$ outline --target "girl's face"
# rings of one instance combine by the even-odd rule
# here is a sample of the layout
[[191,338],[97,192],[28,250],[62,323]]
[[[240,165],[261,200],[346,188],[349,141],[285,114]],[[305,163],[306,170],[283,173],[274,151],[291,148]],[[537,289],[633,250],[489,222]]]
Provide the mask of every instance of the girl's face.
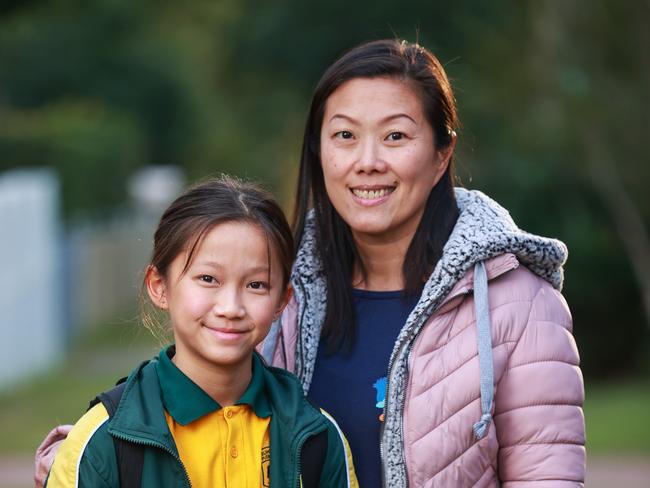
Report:
[[421,219],[429,193],[445,171],[453,149],[453,143],[443,151],[436,150],[432,129],[424,114],[420,98],[407,82],[392,78],[358,78],[345,82],[327,99],[320,137],[321,143],[321,160],[327,194],[338,213],[350,227],[356,240],[370,238],[379,242],[389,242],[413,236]]
[[249,223],[237,222],[220,223],[207,233],[199,243],[193,258],[184,275],[182,273],[187,257],[185,251],[177,256],[170,266],[166,277],[159,276],[155,269],[150,269],[147,279],[148,290],[154,304],[169,311],[176,344],[176,360],[191,361],[194,366],[215,367],[233,369],[249,364],[252,351],[268,333],[271,323],[280,313],[285,304],[286,292],[283,288],[280,264],[264,232],[258,227]]

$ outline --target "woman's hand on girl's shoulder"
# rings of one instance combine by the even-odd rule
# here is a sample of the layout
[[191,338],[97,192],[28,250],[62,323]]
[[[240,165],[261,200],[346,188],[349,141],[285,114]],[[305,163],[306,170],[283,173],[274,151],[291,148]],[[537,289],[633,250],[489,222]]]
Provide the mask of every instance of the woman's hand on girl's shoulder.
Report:
[[60,425],[50,431],[42,442],[38,447],[35,454],[35,470],[34,479],[36,488],[42,488],[57,452],[61,444],[65,439],[74,425]]

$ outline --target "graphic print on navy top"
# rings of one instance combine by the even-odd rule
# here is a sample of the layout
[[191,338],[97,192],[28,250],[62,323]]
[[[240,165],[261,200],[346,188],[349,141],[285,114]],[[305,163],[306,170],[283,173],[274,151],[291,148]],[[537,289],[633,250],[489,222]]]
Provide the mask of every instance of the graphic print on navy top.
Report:
[[308,397],[316,404],[323,408],[335,418],[349,442],[360,488],[381,486],[380,434],[386,390],[386,378],[390,356],[397,337],[419,297],[415,296],[404,297],[402,291],[377,292],[373,291],[353,290],[353,301],[357,322],[357,332],[355,344],[349,354],[325,355],[325,346],[320,344],[313,377]]

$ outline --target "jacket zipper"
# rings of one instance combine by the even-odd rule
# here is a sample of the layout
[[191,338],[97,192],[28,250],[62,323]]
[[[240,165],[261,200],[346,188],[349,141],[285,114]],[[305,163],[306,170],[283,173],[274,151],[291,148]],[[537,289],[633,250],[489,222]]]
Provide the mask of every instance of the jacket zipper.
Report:
[[[416,335],[409,340],[405,340],[400,346],[397,354],[391,356],[389,362],[387,380],[385,401],[384,408],[384,420],[380,432],[380,456],[382,463],[382,486],[386,487],[386,463],[383,436],[387,419],[387,409],[389,398],[389,394],[391,382],[391,371],[393,368],[394,358],[400,356],[403,349],[408,348],[405,367],[407,377],[409,372],[409,366],[414,343],[422,329],[423,324],[419,324],[420,329]],[[403,388],[398,399],[399,412],[403,413],[405,401],[405,388]],[[408,487],[408,478],[406,472],[406,468],[403,468],[403,475],[406,487]],[[400,427],[400,440],[404,443],[402,427]],[[402,458],[404,455],[404,451],[402,448]],[[405,467],[405,461],[403,457],[403,464]]]
[[[418,332],[410,339],[401,344],[397,354],[391,356],[389,361],[386,392],[386,400],[384,406],[384,422],[380,431],[380,455],[382,463],[382,483],[385,488],[386,484],[386,463],[383,436],[385,428],[387,416],[387,408],[388,404],[391,380],[391,371],[393,367],[394,357],[398,357],[404,347],[408,348],[405,367],[406,371],[405,377],[408,377],[412,351],[416,340],[427,321],[434,315],[436,311],[442,303],[427,317],[419,319],[424,322],[413,327],[415,328],[419,327]],[[406,387],[404,387],[400,393],[398,400],[399,411],[403,417]],[[402,474],[404,478],[406,487],[408,487],[408,477],[404,466]],[[401,426],[400,431],[400,438],[403,444],[403,430]],[[404,451],[402,448],[403,465],[406,466],[404,455]]]
[[[386,481],[386,462],[384,444],[383,438],[386,424],[387,420],[387,410],[391,381],[390,382],[391,375],[391,371],[393,367],[393,355],[389,361],[387,380],[385,400],[384,407],[384,421],[382,424],[380,432],[380,456],[382,463],[382,486],[385,487],[387,486]],[[403,345],[401,345],[397,355],[394,356],[399,356],[399,352],[401,352]],[[407,366],[408,369],[408,363]]]
[[164,444],[153,441],[145,440],[129,436],[115,432],[110,433],[115,437],[123,440],[129,442],[146,446],[158,448],[170,454],[180,465],[183,471],[187,485],[187,486],[191,488],[191,482],[188,474],[186,469],[179,456],[166,446]]

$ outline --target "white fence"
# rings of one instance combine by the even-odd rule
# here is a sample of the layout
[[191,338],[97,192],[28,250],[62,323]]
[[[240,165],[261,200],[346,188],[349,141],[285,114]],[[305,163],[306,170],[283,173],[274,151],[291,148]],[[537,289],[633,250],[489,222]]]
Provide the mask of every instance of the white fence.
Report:
[[181,188],[183,176],[175,167],[145,168],[132,179],[131,192],[138,212],[122,212],[107,221],[75,224],[64,230],[58,213],[59,187],[56,175],[48,170],[17,170],[0,174],[0,331],[3,351],[0,355],[0,389],[6,388],[56,363],[64,354],[70,338],[81,329],[108,321],[128,320],[135,316],[143,269],[151,251],[154,226],[162,210]]
[[65,335],[63,324],[65,286],[61,279],[61,232],[58,213],[58,184],[56,176],[48,170],[28,171],[15,170],[0,175],[0,335],[2,342],[2,353],[0,357],[0,388],[18,381],[37,371],[42,370],[57,360],[63,353]]
[[125,320],[136,316],[136,307],[142,276],[142,271],[148,260],[152,246],[153,220],[126,214],[114,218],[109,222],[77,224],[69,231],[66,243],[67,267],[70,278],[69,295],[70,322],[74,333],[77,329],[90,327],[107,320]]

